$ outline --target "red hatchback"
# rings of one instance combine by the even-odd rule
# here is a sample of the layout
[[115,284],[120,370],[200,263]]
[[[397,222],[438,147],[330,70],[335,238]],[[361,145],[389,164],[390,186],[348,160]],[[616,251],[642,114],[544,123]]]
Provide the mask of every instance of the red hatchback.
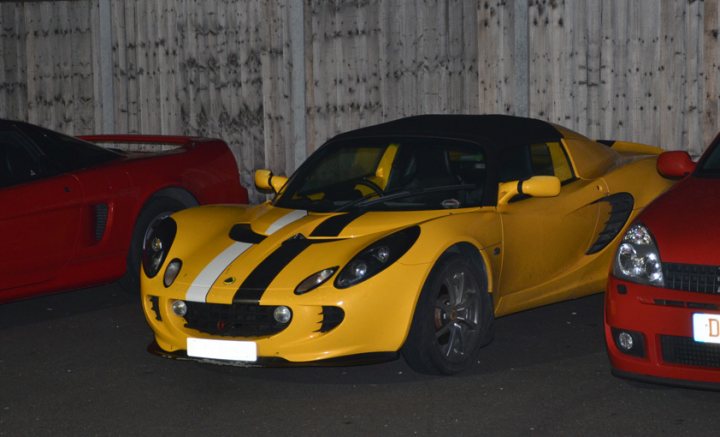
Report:
[[[74,138],[22,122],[0,120],[0,276],[0,303],[48,292],[94,285],[118,280],[132,292],[137,289],[142,241],[146,233],[160,219],[180,209],[206,203],[247,203],[247,191],[240,184],[236,161],[226,144],[222,140],[182,137],[117,135]],[[116,148],[128,144],[145,146],[160,152],[123,152]],[[91,142],[108,143],[109,147],[101,147]]]
[[609,358],[615,375],[654,382],[720,389],[720,135],[696,165],[685,152],[667,152],[658,159],[658,169],[663,176],[685,177],[641,213],[622,239],[615,256],[605,299],[605,334]]

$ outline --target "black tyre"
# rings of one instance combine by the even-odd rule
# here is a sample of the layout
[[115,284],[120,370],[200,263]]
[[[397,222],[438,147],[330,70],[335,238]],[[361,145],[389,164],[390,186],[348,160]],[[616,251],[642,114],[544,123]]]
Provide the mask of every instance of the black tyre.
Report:
[[155,225],[162,219],[167,217],[174,212],[187,208],[188,206],[177,200],[167,197],[158,197],[150,200],[147,205],[143,208],[139,215],[134,228],[130,248],[127,259],[127,269],[125,275],[119,280],[119,284],[127,293],[139,296],[140,268],[141,264],[143,245],[146,236]]
[[410,331],[402,352],[408,364],[417,372],[431,374],[455,374],[468,368],[474,361],[481,347],[491,342],[493,334],[494,315],[491,297],[488,292],[485,274],[463,256],[456,254],[446,254],[438,260],[424,285],[416,309]]

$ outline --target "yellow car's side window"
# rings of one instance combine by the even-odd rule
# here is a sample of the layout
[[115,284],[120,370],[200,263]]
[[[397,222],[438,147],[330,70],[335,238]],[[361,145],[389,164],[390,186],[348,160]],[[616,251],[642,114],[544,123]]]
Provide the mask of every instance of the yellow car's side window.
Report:
[[562,183],[574,178],[573,170],[560,142],[553,142],[551,143],[547,143],[552,159],[555,175],[559,178]]
[[533,175],[549,175],[558,177],[562,183],[574,178],[573,172],[569,161],[559,142],[535,143],[530,146],[530,153],[533,171]]

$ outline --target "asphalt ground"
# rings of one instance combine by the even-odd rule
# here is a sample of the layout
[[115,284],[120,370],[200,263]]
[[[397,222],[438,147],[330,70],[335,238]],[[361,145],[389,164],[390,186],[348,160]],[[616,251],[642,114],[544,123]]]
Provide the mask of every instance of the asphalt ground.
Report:
[[142,436],[258,436],[273,435],[410,436],[414,435],[473,436],[579,436],[660,435],[715,436],[720,432],[720,393],[632,382],[611,376],[602,338],[602,294],[508,316],[497,320],[495,341],[483,349],[476,365],[465,373],[450,377],[435,377],[416,374],[401,359],[381,364],[352,367],[266,368],[244,368],[168,360],[145,352],[152,338],[136,300],[113,285],[0,305],[0,436],[84,436],[95,435]]

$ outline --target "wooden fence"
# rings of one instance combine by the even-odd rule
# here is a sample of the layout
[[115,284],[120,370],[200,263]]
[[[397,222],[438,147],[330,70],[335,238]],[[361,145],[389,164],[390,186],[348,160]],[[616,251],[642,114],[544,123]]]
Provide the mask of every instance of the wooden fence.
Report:
[[283,0],[69,0],[0,2],[0,117],[27,120],[72,134],[127,132],[206,135],[224,138],[234,150],[246,185],[251,185],[251,170],[267,166],[277,173],[290,173],[316,147],[337,132],[407,115],[426,113],[505,113],[536,117],[559,123],[595,138],[624,139],[701,153],[717,131],[720,90],[720,11],[716,0]]

